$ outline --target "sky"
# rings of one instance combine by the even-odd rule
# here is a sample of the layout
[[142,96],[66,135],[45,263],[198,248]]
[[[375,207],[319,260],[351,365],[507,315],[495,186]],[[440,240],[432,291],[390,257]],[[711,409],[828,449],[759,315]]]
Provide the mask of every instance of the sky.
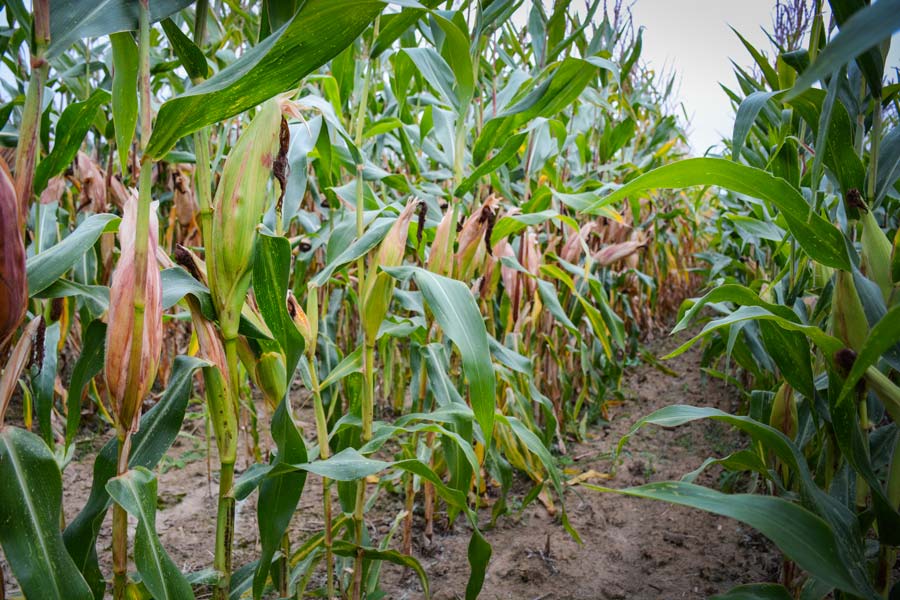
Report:
[[[771,54],[771,46],[762,28],[771,31],[775,0],[635,0],[632,9],[635,27],[644,27],[642,60],[657,72],[676,76],[675,92],[688,120],[688,140],[693,154],[702,155],[711,146],[719,146],[722,136],[730,137],[734,117],[727,94],[719,86],[720,81],[730,88],[736,87],[731,61],[746,67],[754,62],[730,26],[737,30],[754,46]],[[894,36],[887,67],[900,67],[900,36]],[[514,18],[527,20],[527,8]],[[571,6],[583,14],[583,9],[576,0]],[[523,7],[531,2],[526,0]]]
[[[637,0],[632,8],[635,26],[644,26],[643,60],[656,71],[675,72],[678,96],[689,119],[689,141],[694,154],[703,154],[710,146],[718,145],[723,135],[729,136],[733,125],[733,114],[727,97],[718,82],[735,89],[736,84],[730,59],[743,66],[752,64],[752,59],[729,26],[737,30],[755,47],[768,50],[771,46],[761,27],[771,31],[774,0]],[[887,66],[900,66],[900,36],[894,36]]]

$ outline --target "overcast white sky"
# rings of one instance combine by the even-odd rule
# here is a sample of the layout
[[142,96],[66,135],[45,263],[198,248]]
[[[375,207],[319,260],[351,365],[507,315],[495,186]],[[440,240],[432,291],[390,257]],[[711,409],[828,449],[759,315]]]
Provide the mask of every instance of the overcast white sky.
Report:
[[[644,26],[643,59],[656,70],[676,71],[679,95],[690,120],[690,141],[694,154],[701,154],[710,146],[718,144],[722,136],[730,134],[733,124],[733,117],[727,97],[719,86],[719,81],[732,88],[736,86],[730,58],[742,65],[752,64],[752,59],[728,25],[733,27],[757,48],[769,50],[770,45],[761,27],[771,31],[773,0],[637,0],[633,8],[635,25]],[[888,65],[900,66],[900,38],[894,37]]]
[[[733,115],[727,96],[719,86],[719,81],[734,89],[736,82],[732,73],[731,59],[743,66],[752,65],[752,59],[729,26],[734,27],[757,48],[769,50],[770,45],[761,28],[772,29],[772,14],[776,0],[636,0],[632,8],[635,26],[644,26],[642,59],[657,71],[676,74],[677,94],[690,121],[689,140],[694,154],[703,154],[709,146],[718,144],[723,135],[730,135],[733,123]],[[887,65],[900,66],[900,36],[895,36]]]

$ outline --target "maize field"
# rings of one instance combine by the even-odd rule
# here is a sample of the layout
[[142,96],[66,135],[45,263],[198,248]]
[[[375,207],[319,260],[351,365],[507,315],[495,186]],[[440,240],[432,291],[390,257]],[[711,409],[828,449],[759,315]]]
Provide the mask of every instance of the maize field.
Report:
[[692,152],[674,73],[663,74],[644,61],[644,32],[623,0],[2,0],[0,27],[0,600],[508,598],[717,598],[723,600],[900,599],[900,67],[888,61],[891,36],[900,30],[900,0],[777,0],[768,47],[756,47],[735,30],[746,54],[731,57],[735,82],[720,82],[735,123],[720,152]]

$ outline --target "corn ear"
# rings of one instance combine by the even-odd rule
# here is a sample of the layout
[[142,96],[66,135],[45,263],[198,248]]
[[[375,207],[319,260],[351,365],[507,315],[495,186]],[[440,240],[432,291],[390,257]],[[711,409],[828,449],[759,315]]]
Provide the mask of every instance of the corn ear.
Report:
[[426,266],[429,271],[445,276],[449,276],[452,267],[450,242],[452,230],[454,210],[448,207],[437,228],[435,236],[430,249],[428,260]]
[[788,383],[783,383],[779,388],[775,396],[770,414],[769,425],[774,428],[779,430],[791,439],[795,438],[798,430],[799,417],[793,388]]
[[264,103],[255,117],[243,132],[227,158],[215,196],[211,246],[208,265],[212,296],[217,308],[224,338],[233,340],[237,335],[240,316],[249,287],[257,229],[267,205],[267,187],[280,146],[279,138],[281,129],[283,100],[277,98]]
[[[134,303],[136,279],[135,252],[138,200],[133,192],[131,197],[124,206],[124,215],[119,228],[121,256],[112,276],[106,340],[105,371],[107,386],[114,404],[119,424],[123,427],[136,427],[140,414],[140,407],[154,380],[159,364],[163,338],[161,276],[155,260],[147,260],[142,350],[137,381],[129,381],[128,376],[134,321]],[[148,234],[148,257],[155,257],[158,249],[158,221],[155,202],[151,207]],[[132,397],[134,401],[126,404],[128,388],[139,390]]]
[[269,407],[274,410],[285,395],[287,376],[284,358],[279,352],[265,352],[258,360],[256,367],[256,380]]
[[28,298],[26,271],[26,256],[22,230],[19,219],[19,207],[13,179],[5,162],[0,158],[0,354],[25,316]]
[[890,265],[892,248],[890,242],[876,220],[871,211],[862,215],[862,234],[861,269],[865,275],[879,286],[886,302],[889,301],[893,285]]
[[839,339],[848,347],[859,352],[868,334],[868,323],[850,271],[839,270],[836,275],[831,310],[831,324],[832,334]]
[[[366,279],[362,297],[363,303],[363,323],[367,342],[373,346],[382,321],[387,313],[395,283],[394,278],[384,272],[377,272],[369,275]],[[418,202],[412,198],[392,226],[387,235],[379,247],[376,257],[376,264],[381,267],[394,267],[400,265],[404,256],[410,223]]]

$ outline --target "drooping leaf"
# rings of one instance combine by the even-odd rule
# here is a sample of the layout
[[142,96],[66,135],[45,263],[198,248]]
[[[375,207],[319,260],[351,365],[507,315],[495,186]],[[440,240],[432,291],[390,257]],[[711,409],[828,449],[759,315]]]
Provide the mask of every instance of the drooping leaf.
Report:
[[31,598],[89,600],[92,596],[91,590],[67,551],[59,529],[62,506],[62,479],[56,460],[44,442],[36,435],[16,427],[5,426],[0,429],[0,478],[4,482],[0,487],[0,541],[6,558],[24,594]]
[[141,581],[154,598],[161,600],[177,600],[194,598],[190,584],[163,548],[156,532],[157,481],[153,473],[144,467],[138,466],[123,474],[109,480],[105,486],[108,493],[124,510],[137,519],[137,525],[134,541],[134,562],[141,577]]
[[129,153],[136,127],[138,114],[138,91],[137,87],[139,64],[138,49],[131,32],[118,32],[110,35],[113,61],[112,104],[112,111],[116,143],[122,171],[127,173]]
[[[50,32],[51,42],[47,52],[51,57],[64,51],[79,39],[89,37],[99,37],[113,33],[138,29],[139,13],[139,3],[132,0],[99,0],[95,1],[73,0],[50,0]],[[151,23],[167,17],[191,4],[195,0],[151,0],[150,5],[150,17]]]
[[[851,262],[844,236],[835,226],[814,211],[799,192],[784,180],[776,177],[765,171],[720,158],[693,158],[663,166],[638,177],[618,189],[603,199],[607,202],[616,201],[645,190],[657,188],[682,188],[700,185],[717,185],[736,192],[768,201],[780,210],[797,242],[814,260],[832,267],[847,270],[851,269]],[[594,212],[599,204],[587,208],[586,213]]]
[[[167,389],[157,404],[142,416],[138,432],[132,436],[132,446],[129,461],[129,468],[139,467],[154,468],[174,441],[181,427],[192,387],[193,375],[197,369],[208,364],[200,359],[179,355],[174,362]],[[100,451],[94,460],[92,484],[89,496],[83,508],[67,526],[63,535],[68,551],[94,591],[95,598],[102,598],[105,587],[96,552],[96,540],[111,500],[106,489],[106,483],[116,475],[117,440],[114,436]]]
[[615,489],[583,484],[590,489],[664,501],[674,504],[696,508],[735,519],[754,527],[778,546],[782,552],[801,567],[838,588],[862,597],[875,598],[869,590],[858,589],[842,558],[835,550],[838,544],[834,533],[822,519],[799,505],[777,497],[749,494],[726,494],[697,485],[681,482],[659,482],[631,488]]
[[94,244],[102,233],[116,231],[120,218],[114,214],[102,213],[89,216],[68,236],[60,242],[48,249],[36,255],[29,257],[26,263],[26,269],[28,281],[29,295],[35,295],[49,286],[70,269]]
[[466,285],[459,281],[438,275],[418,267],[399,267],[386,270],[393,276],[402,279],[413,277],[422,293],[438,324],[459,349],[465,374],[470,387],[470,401],[477,421],[488,445],[492,437],[495,402],[495,379],[485,325],[475,300]]
[[211,78],[164,103],[159,111],[147,150],[148,155],[155,158],[163,156],[182,137],[212,123],[218,122],[251,108],[276,95],[295,88],[305,76],[335,56],[356,39],[386,5],[380,0],[347,0],[339,3],[328,0],[307,0],[287,23]]
[[803,72],[784,99],[789,100],[805,91],[818,81],[837,71],[840,67],[850,62],[880,41],[888,38],[900,28],[900,0],[880,0],[855,13],[844,24],[837,35],[833,37],[808,68]]
[[99,87],[86,100],[69,104],[62,113],[56,126],[53,147],[51,151],[35,168],[34,179],[34,193],[39,195],[44,189],[51,178],[63,172],[73,161],[86,135],[90,128],[101,105],[109,101],[111,93]]

